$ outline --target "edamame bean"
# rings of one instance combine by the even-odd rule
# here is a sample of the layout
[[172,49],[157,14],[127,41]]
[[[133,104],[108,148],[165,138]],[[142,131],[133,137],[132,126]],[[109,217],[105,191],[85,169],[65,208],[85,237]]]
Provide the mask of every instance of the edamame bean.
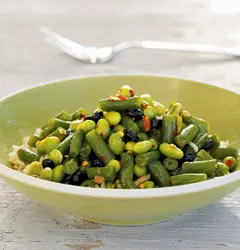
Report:
[[60,182],[58,183],[62,182],[63,178],[64,179],[65,174],[64,170],[64,166],[63,165],[59,165],[57,166],[53,169],[53,173],[52,180],[54,182]]
[[96,123],[94,121],[90,120],[86,120],[84,121],[78,125],[77,130],[81,129],[86,134],[96,128]]
[[165,105],[163,105],[158,102],[154,102],[153,105],[153,106],[155,110],[156,116],[161,116],[165,114],[166,110],[167,109],[163,106]]
[[142,99],[146,102],[149,104],[147,105],[153,106],[153,97],[152,99],[151,95],[147,94],[143,94],[142,96],[141,94]]
[[155,187],[155,183],[152,181],[148,181],[150,180],[143,182],[143,183],[145,187],[143,187],[148,189],[149,188],[154,188]]
[[147,172],[147,168],[146,167],[142,167],[136,164],[134,166],[134,174],[138,177],[144,176]]
[[75,173],[78,169],[78,165],[77,160],[73,159],[71,159],[65,163],[63,168],[65,173],[71,175]]
[[105,118],[108,122],[110,126],[114,126],[118,125],[121,119],[121,116],[119,112],[113,111],[109,111],[111,112],[107,112],[105,115]]
[[121,166],[120,165],[119,161],[115,160],[113,160],[109,161],[109,163],[105,166],[107,167],[114,168],[114,169],[116,173],[119,172]]
[[125,145],[123,141],[122,142],[122,138],[118,133],[114,133],[110,136],[109,141],[109,147],[111,150],[115,155],[119,155],[124,152],[124,147]]
[[235,158],[230,156],[227,157],[223,159],[223,163],[225,163],[229,168],[229,170],[231,170],[236,166],[237,162]]
[[134,96],[134,92],[132,88],[128,85],[125,85],[123,86],[119,89],[118,94],[121,96],[128,97],[132,97]]
[[25,169],[23,171],[25,174],[30,175],[35,175],[40,176],[40,175],[43,170],[42,164],[41,163],[37,161],[33,161],[30,165],[27,165]]
[[97,125],[96,130],[99,135],[105,140],[109,137],[110,133],[110,126],[107,120],[103,118],[101,118],[97,123]]
[[177,147],[173,144],[164,143],[159,146],[159,148],[160,152],[167,157],[175,159],[182,159],[184,155],[183,151],[179,148]]
[[145,111],[143,111],[145,116],[146,116],[150,119],[154,118],[155,116],[156,118],[156,113],[154,107],[150,106],[148,106],[143,110]]
[[57,165],[61,164],[63,160],[63,156],[61,152],[59,150],[55,149],[53,150],[49,153],[49,159],[53,161],[55,165]]
[[40,178],[45,180],[52,181],[53,175],[53,170],[51,168],[47,167],[43,169],[40,175]]
[[125,127],[123,125],[119,124],[113,127],[113,132],[115,132],[124,131]]
[[37,152],[41,154],[48,154],[58,146],[61,142],[59,138],[54,136],[51,136],[46,138],[41,141],[39,141],[36,145]]
[[133,152],[135,144],[136,144],[136,142],[130,141],[126,143],[125,146],[125,150],[128,151]]
[[134,145],[133,152],[136,154],[140,154],[148,152],[152,147],[152,142],[150,141],[140,141],[142,142],[138,142]]

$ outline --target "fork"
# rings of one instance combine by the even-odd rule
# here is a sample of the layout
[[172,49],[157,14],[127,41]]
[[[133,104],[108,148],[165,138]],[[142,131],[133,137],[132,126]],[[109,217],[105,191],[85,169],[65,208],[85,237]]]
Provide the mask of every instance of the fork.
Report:
[[107,46],[99,48],[93,47],[85,47],[82,45],[60,35],[41,25],[40,30],[41,32],[46,35],[46,41],[59,49],[63,52],[73,57],[78,59],[83,62],[95,64],[98,63],[104,63],[109,61],[112,59],[120,52],[127,49],[134,48],[156,49],[168,51],[199,53],[212,54],[216,54],[226,56],[240,56],[240,47],[231,48],[227,48],[208,45],[186,44],[165,42],[159,41],[152,41],[148,40],[142,41],[132,41],[124,42],[111,46]]

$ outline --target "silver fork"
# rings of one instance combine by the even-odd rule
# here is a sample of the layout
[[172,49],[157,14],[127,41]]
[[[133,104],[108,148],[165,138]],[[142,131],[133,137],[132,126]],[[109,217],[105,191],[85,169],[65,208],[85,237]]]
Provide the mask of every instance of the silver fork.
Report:
[[240,47],[230,48],[219,47],[208,45],[185,44],[156,41],[144,40],[146,41],[132,41],[120,43],[112,46],[107,46],[99,48],[93,47],[85,47],[82,45],[68,39],[54,32],[47,28],[42,26],[39,30],[46,35],[46,41],[59,49],[63,52],[67,54],[84,62],[95,64],[98,63],[104,63],[109,61],[113,58],[120,52],[126,49],[135,48],[156,49],[169,51],[184,52],[199,53],[212,54],[216,54],[226,56],[240,56]]

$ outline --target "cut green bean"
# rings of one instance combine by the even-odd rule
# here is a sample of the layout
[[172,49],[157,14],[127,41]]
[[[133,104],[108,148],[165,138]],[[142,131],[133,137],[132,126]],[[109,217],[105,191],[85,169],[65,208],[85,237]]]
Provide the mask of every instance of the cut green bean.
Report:
[[70,121],[65,121],[57,118],[53,118],[49,120],[48,123],[48,127],[50,131],[51,132],[52,132],[58,128],[59,127],[61,127],[65,129],[68,129],[70,124]]
[[145,167],[152,162],[156,161],[160,159],[160,154],[159,150],[155,150],[142,154],[138,154],[135,159],[137,165],[139,165],[141,167]]
[[187,144],[193,140],[197,135],[199,131],[198,127],[196,125],[192,124],[191,124],[181,131],[180,135],[176,136],[173,140],[175,144],[182,148]]
[[25,162],[31,163],[35,161],[38,161],[40,157],[37,153],[33,152],[30,150],[26,148],[20,148],[19,150],[18,148],[17,154],[20,160],[21,160]]
[[180,168],[182,167],[178,167],[177,169],[170,172],[170,175],[173,176],[181,174],[182,169]]
[[130,129],[138,133],[139,131],[139,129],[136,123],[129,117],[125,115],[122,115],[121,123],[126,129]]
[[178,167],[178,161],[176,159],[168,158],[168,157],[164,159],[163,164],[166,169],[170,171],[176,170]]
[[[207,140],[208,138],[208,134],[206,133],[199,133],[192,142],[196,145],[197,149],[200,150],[203,146]],[[195,154],[196,152],[192,146],[188,145],[186,145],[184,149],[184,151],[190,153]]]
[[84,140],[80,150],[80,159],[82,162],[88,160],[89,158],[89,156],[91,152],[91,148],[89,144],[85,138]]
[[153,106],[155,109],[156,114],[157,116],[161,116],[165,114],[166,110],[167,109],[163,106],[165,105],[163,105],[158,102],[153,102]]
[[54,117],[65,121],[71,121],[72,119],[72,115],[71,115],[67,112],[65,111],[63,111],[59,113]]
[[209,176],[211,176],[214,172],[216,168],[216,160],[209,160],[205,161],[189,162],[184,162],[182,165],[182,172],[183,174],[188,173],[204,173],[208,175]]
[[170,177],[170,181],[172,186],[181,185],[189,184],[203,181],[207,180],[207,175],[204,173],[197,173],[199,174],[193,173],[187,173],[189,174],[184,174],[173,176]]
[[80,129],[75,132],[73,137],[70,143],[70,145],[69,156],[73,158],[77,157],[77,156],[80,152],[82,144],[83,144],[84,138],[84,132]]
[[95,186],[95,185],[92,180],[85,180],[85,182],[84,180],[80,186],[85,187],[90,187],[94,188]]
[[216,177],[217,176],[223,176],[229,174],[229,168],[226,164],[219,162],[218,161],[217,166],[214,173]]
[[146,133],[145,129],[144,122],[143,120],[139,120],[134,123],[138,126],[139,132],[144,133]]
[[192,124],[196,125],[198,127],[199,131],[199,132],[204,133],[208,132],[209,128],[209,126],[208,122],[203,119],[198,118],[190,115],[188,114],[184,115],[182,115],[183,119],[183,122],[189,125]]
[[114,189],[115,188],[115,184],[111,181],[106,181],[105,184],[105,188],[110,189]]
[[123,190],[124,189],[137,189],[138,188],[134,181],[132,180],[127,180],[126,182],[122,183]]
[[100,176],[105,178],[105,180],[110,181],[114,181],[115,177],[116,177],[116,173],[114,169],[115,168],[104,167],[98,168],[90,167],[92,168],[87,168],[87,175],[90,180],[92,180],[96,177],[94,176]]
[[106,164],[111,160],[115,159],[115,157],[114,155],[109,148],[106,143],[102,138],[96,131],[95,129],[87,133],[85,137],[86,139],[93,151],[99,159],[104,160],[102,161]]
[[162,140],[161,138],[162,143],[172,143],[173,139],[177,132],[177,117],[176,115],[166,114],[168,115],[163,115],[162,126]]
[[158,185],[163,187],[171,185],[170,184],[170,177],[167,170],[164,167],[160,161],[156,161],[151,163],[148,165],[148,170],[151,175],[155,181],[156,181]]
[[159,145],[161,141],[161,130],[159,129],[152,129],[150,133],[150,137],[154,139]]
[[204,150],[203,149],[199,151],[196,156],[202,160],[213,160],[213,158],[209,155],[211,154],[209,154]]
[[213,135],[209,135],[209,139],[213,141],[212,142],[211,150],[217,149],[220,145],[220,139],[217,134],[211,134]]
[[122,156],[121,157],[122,167],[119,174],[120,183],[122,184],[128,181],[133,179],[134,165],[134,161],[133,154],[129,153],[124,153],[120,155]]
[[67,132],[66,129],[60,127],[58,128],[50,134],[49,133],[49,137],[54,136],[58,137],[62,142],[67,136]]
[[180,115],[182,112],[182,108],[183,110],[182,105],[181,103],[174,103],[172,107],[169,109],[167,114],[178,115]]
[[37,142],[41,140],[40,136],[35,134],[33,135],[29,138],[28,143],[27,141],[28,146],[33,147],[35,147]]
[[229,156],[234,157],[236,160],[238,157],[238,151],[237,149],[230,146],[226,147],[220,146],[220,147],[216,149],[211,151],[211,156],[217,159],[223,160],[225,158]]
[[69,126],[69,130],[70,129],[73,131],[77,130],[77,127],[80,126],[78,125],[84,121],[82,120],[75,120],[71,122]]
[[82,108],[79,109],[72,114],[72,120],[79,120],[83,118],[83,117],[88,115],[88,111],[86,109]]
[[56,149],[60,151],[63,155],[67,155],[69,152],[71,141],[74,135],[75,134],[70,134],[69,136],[65,138],[65,140],[60,143],[57,147]]

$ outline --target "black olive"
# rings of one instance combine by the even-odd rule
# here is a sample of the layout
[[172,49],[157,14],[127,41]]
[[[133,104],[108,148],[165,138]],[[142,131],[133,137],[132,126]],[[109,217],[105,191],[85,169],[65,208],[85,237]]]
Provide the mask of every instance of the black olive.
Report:
[[69,184],[71,184],[72,175],[66,175],[63,180],[62,183]]
[[92,116],[88,115],[90,116],[85,116],[84,118],[84,122],[86,120],[94,120],[93,116]]
[[190,153],[185,153],[184,156],[183,160],[186,162],[191,162],[195,160],[196,156],[194,154]]
[[73,133],[73,130],[69,129],[67,129],[67,136],[68,136]]
[[55,166],[54,162],[52,160],[48,159],[44,159],[42,162],[42,167],[44,168],[49,167],[53,169]]
[[161,127],[162,123],[162,117],[157,117],[151,120],[151,128],[154,129],[159,129]]
[[91,166],[96,167],[104,167],[104,163],[99,159],[95,159],[91,161]]
[[138,134],[136,134],[138,133],[130,129],[124,129],[124,136],[123,138],[124,142],[132,141],[137,142],[140,138]]
[[211,148],[213,144],[213,143],[212,139],[210,139],[206,141],[202,148],[202,149],[207,150]]
[[125,111],[125,115],[127,115],[129,117],[134,119],[135,121],[140,120],[141,120],[144,115],[145,114],[141,111],[143,110],[137,109],[128,109]]
[[93,113],[93,119],[95,122],[96,124],[98,121],[99,120],[102,118],[103,118],[103,112],[101,111],[97,111]]
[[79,185],[83,182],[85,178],[83,173],[81,173],[83,172],[79,170],[77,171],[72,175],[71,182],[72,185]]

